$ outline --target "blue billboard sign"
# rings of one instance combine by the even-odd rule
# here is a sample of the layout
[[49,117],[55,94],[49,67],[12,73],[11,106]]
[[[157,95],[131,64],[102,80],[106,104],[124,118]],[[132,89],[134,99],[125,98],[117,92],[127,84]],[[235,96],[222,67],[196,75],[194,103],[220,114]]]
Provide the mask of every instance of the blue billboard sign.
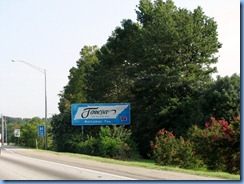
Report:
[[45,136],[45,130],[44,126],[38,126],[38,136]]
[[129,125],[130,123],[130,104],[124,103],[126,104],[116,103],[111,103],[107,104],[105,103],[103,104],[72,104],[71,108],[72,120],[72,125]]

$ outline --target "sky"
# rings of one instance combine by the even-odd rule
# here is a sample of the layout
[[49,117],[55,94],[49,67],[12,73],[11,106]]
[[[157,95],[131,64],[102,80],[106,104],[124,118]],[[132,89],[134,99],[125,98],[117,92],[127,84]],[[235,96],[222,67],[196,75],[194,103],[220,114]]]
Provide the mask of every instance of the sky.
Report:
[[[76,62],[79,58],[81,49],[86,45],[96,45],[100,47],[104,44],[117,26],[121,26],[122,19],[130,19],[136,22],[136,7],[139,3],[139,0],[20,0],[0,0],[0,108],[0,113],[5,116],[26,118],[39,117],[43,118],[45,115],[44,74],[21,62],[11,62],[11,60],[20,60],[47,70],[47,107],[48,117],[59,113],[58,107],[59,97],[58,96],[68,82],[69,71],[72,67],[76,67]],[[217,54],[219,60],[217,65],[218,73],[215,75],[226,76],[230,76],[235,73],[240,74],[240,1],[234,0],[174,0],[176,7],[186,8],[191,11],[199,6],[201,6],[208,17],[214,18],[218,25],[219,40],[223,45]]]

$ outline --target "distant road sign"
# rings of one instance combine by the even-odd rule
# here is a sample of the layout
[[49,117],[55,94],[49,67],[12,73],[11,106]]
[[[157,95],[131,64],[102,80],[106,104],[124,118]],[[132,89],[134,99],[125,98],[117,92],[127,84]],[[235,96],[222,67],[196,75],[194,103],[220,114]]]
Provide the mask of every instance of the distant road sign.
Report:
[[38,126],[38,136],[45,136],[45,130],[44,126]]
[[108,104],[72,104],[72,110],[71,108],[72,118],[72,125],[119,125],[123,124],[127,125],[130,124],[130,104],[124,103],[125,104],[117,103],[112,103]]
[[14,137],[20,137],[20,129],[15,129],[14,132]]
[[20,129],[20,125],[14,125],[15,130],[16,129]]

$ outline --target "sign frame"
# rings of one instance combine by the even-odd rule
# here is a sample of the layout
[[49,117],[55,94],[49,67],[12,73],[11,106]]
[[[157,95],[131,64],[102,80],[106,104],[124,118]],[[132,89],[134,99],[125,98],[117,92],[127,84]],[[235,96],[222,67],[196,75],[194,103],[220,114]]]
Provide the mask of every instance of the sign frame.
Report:
[[76,126],[91,125],[129,125],[131,120],[130,113],[130,104],[128,103],[84,103],[80,104],[72,104],[71,107],[71,115],[72,125]]

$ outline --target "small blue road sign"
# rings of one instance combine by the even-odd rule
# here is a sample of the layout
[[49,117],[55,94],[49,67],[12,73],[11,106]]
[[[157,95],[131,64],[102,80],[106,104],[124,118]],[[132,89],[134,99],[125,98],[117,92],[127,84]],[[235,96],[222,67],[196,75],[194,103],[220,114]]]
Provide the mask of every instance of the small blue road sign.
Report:
[[44,126],[38,126],[38,136],[45,136],[45,130]]

